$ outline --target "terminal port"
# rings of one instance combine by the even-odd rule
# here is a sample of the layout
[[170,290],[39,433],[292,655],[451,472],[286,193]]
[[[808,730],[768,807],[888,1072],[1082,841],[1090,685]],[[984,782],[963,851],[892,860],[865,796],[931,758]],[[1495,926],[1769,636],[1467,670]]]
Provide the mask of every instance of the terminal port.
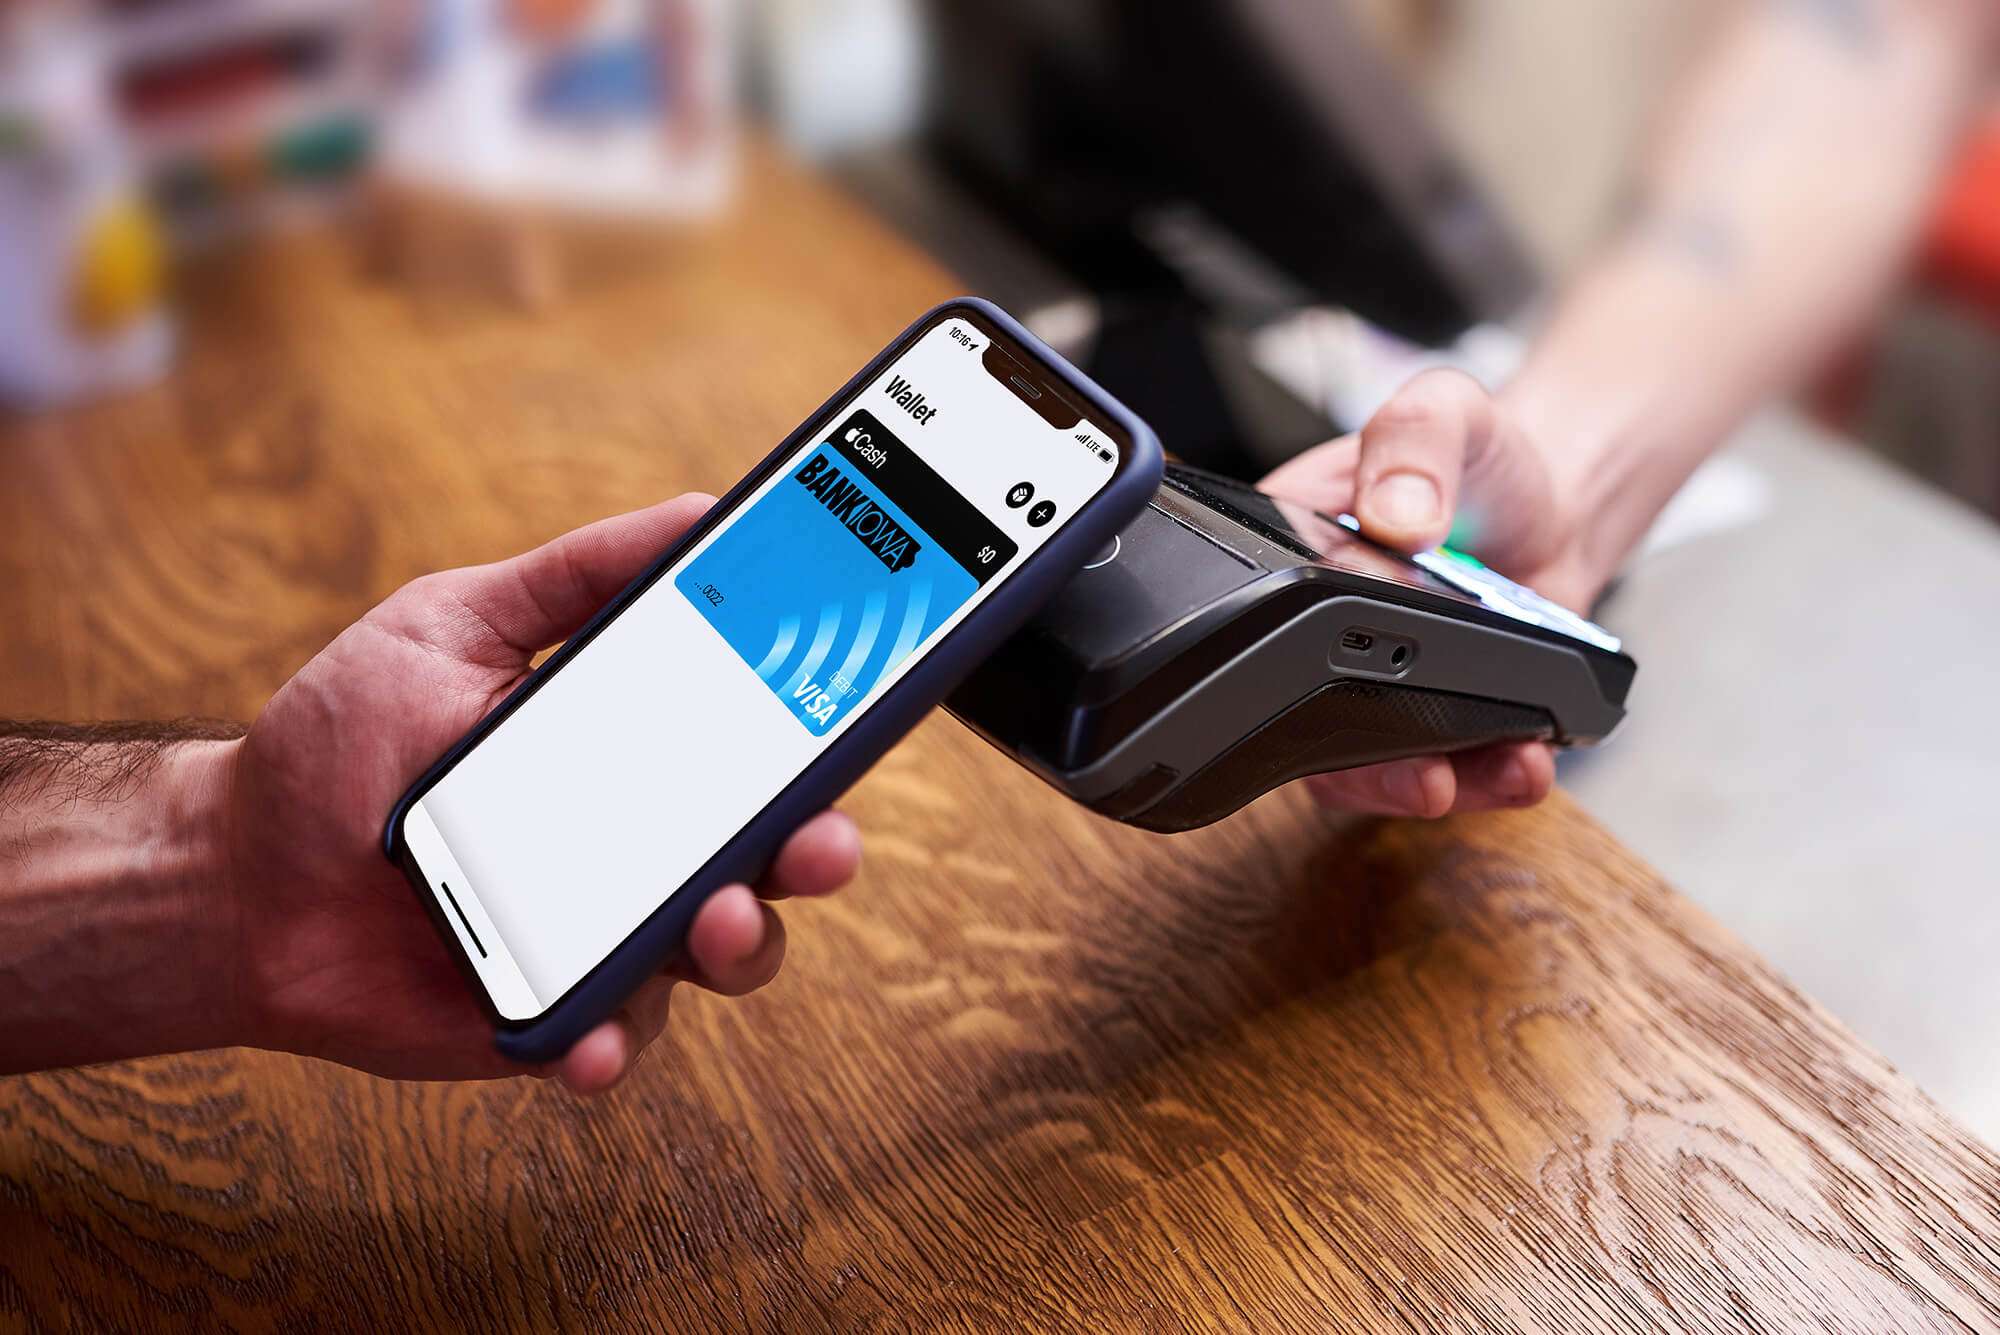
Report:
[[1335,647],[1330,653],[1330,665],[1342,671],[1380,676],[1401,677],[1410,670],[1417,656],[1418,645],[1403,635],[1351,625],[1339,633]]

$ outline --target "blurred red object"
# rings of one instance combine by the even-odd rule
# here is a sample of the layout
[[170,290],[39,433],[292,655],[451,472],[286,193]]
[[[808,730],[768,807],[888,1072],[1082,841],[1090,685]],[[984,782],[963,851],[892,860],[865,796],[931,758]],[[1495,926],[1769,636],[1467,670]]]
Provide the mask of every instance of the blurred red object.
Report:
[[1922,272],[1926,283],[1977,308],[2000,324],[2000,112],[1995,112],[1969,137],[1967,146],[1952,172],[1932,216],[1923,254]]
[[[1914,274],[1919,287],[1942,299],[1944,306],[2000,329],[2000,106],[1968,135],[1963,150],[1946,176],[1927,221]],[[1880,386],[1883,327],[1865,329],[1813,379],[1806,398],[1815,414],[1830,426],[1851,432],[1859,429]]]

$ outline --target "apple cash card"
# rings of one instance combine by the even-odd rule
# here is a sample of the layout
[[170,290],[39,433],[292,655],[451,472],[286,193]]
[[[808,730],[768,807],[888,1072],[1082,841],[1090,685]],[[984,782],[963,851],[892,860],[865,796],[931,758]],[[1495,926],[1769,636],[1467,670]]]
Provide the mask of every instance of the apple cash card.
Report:
[[1012,560],[1017,545],[866,411],[852,413],[818,447],[796,458],[780,480],[733,519],[676,579],[676,586],[803,726],[816,735],[829,731],[986,581]]

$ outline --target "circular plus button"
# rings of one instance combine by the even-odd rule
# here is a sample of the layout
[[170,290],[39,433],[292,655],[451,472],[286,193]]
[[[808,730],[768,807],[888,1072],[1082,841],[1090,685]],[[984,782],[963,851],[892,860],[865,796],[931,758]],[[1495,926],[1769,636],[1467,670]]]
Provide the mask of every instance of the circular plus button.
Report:
[[1005,502],[1009,508],[1019,509],[1027,504],[1033,497],[1034,489],[1030,483],[1024,481],[1016,484],[1006,494]]
[[1026,517],[1029,525],[1035,527],[1041,527],[1047,525],[1054,517],[1056,508],[1052,502],[1044,500],[1038,503],[1029,510]]

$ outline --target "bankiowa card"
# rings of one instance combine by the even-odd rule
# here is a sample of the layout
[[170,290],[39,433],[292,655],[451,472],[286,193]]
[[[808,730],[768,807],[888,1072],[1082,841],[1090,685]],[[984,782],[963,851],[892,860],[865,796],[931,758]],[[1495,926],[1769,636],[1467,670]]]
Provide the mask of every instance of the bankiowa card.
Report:
[[818,736],[829,730],[1015,554],[1016,546],[870,415],[857,411],[816,448],[791,462],[782,478],[734,519],[679,575],[675,585],[803,726]]

